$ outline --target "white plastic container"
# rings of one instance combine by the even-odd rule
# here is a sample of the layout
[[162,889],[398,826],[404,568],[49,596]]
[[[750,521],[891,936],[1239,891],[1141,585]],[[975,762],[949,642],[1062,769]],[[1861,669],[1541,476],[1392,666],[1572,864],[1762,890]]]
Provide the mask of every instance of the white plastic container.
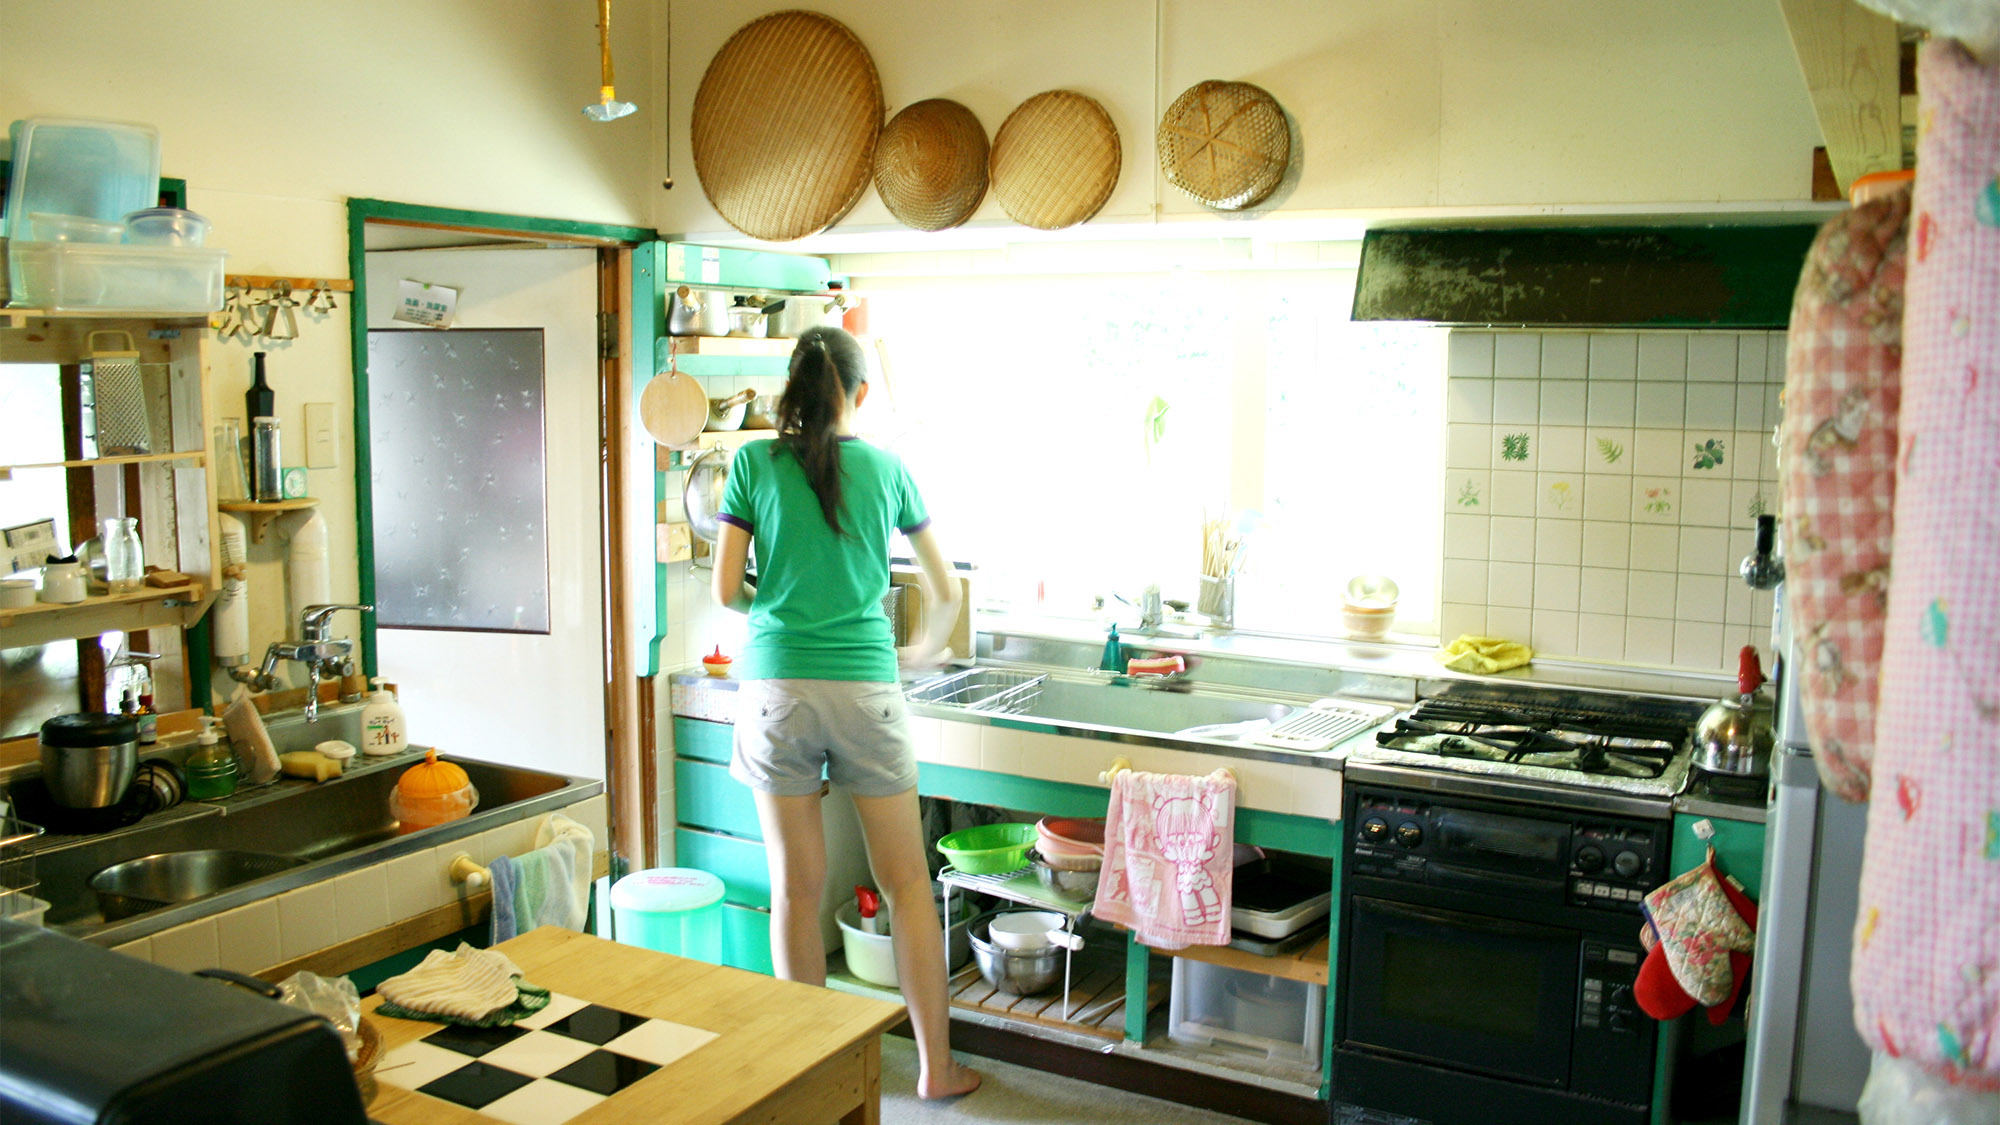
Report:
[[[835,918],[842,937],[842,951],[850,974],[864,981],[887,988],[899,988],[894,956],[893,935],[870,934],[861,929],[858,905],[850,899],[836,909]],[[954,971],[965,964],[971,953],[967,925],[971,912],[964,896],[953,896],[959,917],[946,931],[947,966]]]
[[1314,1070],[1321,1066],[1324,1001],[1324,986],[1176,957],[1172,964],[1169,1035],[1173,1040],[1248,1053]]
[[11,891],[0,895],[0,917],[15,923],[29,926],[40,927],[44,925],[44,917],[51,904],[23,891]]
[[387,756],[402,752],[408,744],[404,713],[394,695],[383,686],[383,680],[378,677],[373,681],[376,686],[362,710],[361,717],[363,743],[362,750],[366,756]]
[[73,242],[14,242],[9,246],[13,305],[56,310],[92,310],[110,312],[202,314],[218,310],[222,303],[225,251],[217,249]]
[[38,117],[15,121],[10,127],[12,165],[6,209],[8,232],[18,244],[26,234],[21,219],[35,211],[108,221],[121,221],[126,213],[155,205],[159,196],[160,145],[158,128],[147,124],[70,118]]

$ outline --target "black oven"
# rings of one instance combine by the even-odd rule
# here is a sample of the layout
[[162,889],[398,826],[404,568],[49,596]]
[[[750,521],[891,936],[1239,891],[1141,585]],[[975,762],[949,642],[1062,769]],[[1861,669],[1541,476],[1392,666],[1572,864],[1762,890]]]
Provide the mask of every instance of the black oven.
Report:
[[1639,899],[1664,878],[1669,822],[1353,784],[1346,799],[1334,1091],[1336,1114],[1343,1103],[1439,1125],[1520,1121],[1549,1125],[1645,1122],[1652,1095],[1656,1028],[1637,1008],[1631,989],[1642,956]]

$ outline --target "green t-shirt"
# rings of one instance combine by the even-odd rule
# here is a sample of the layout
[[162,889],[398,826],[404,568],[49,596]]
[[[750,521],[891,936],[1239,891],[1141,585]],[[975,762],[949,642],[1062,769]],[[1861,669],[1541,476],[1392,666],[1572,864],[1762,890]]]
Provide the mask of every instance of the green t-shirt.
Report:
[[898,456],[849,437],[839,442],[841,477],[841,535],[829,528],[797,457],[768,440],[746,443],[734,456],[717,518],[751,533],[758,572],[746,643],[736,671],[744,679],[806,678],[834,680],[891,682],[899,678],[892,627],[881,603],[889,587],[889,542],[894,531],[915,534],[930,522],[913,480]]

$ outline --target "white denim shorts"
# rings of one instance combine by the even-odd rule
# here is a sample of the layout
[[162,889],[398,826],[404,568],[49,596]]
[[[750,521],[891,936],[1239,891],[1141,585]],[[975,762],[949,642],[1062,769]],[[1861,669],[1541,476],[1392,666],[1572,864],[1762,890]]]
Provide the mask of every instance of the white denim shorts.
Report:
[[907,729],[907,707],[898,683],[812,679],[772,679],[747,681],[739,691],[730,775],[756,790],[782,796],[804,796],[819,793],[822,775],[858,796],[889,797],[914,787],[918,778],[913,745]]

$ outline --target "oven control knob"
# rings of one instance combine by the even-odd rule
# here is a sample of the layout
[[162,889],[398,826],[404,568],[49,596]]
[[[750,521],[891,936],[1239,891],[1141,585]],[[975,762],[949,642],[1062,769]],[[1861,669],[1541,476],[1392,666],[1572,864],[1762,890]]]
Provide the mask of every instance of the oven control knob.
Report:
[[1380,843],[1386,841],[1390,833],[1390,828],[1386,820],[1378,816],[1369,816],[1361,824],[1361,834],[1364,840],[1371,843]]
[[1594,873],[1602,868],[1604,863],[1604,857],[1602,851],[1595,846],[1585,845],[1577,850],[1573,859],[1578,869],[1586,873]]
[[1621,1033],[1631,1032],[1633,1028],[1632,1018],[1627,1012],[1616,1010],[1609,1013],[1608,1026],[1611,1031]]
[[1423,832],[1421,827],[1416,821],[1403,821],[1396,829],[1397,843],[1406,848],[1417,848],[1423,841]]
[[1620,877],[1629,878],[1635,877],[1643,870],[1644,862],[1637,853],[1630,851],[1620,851],[1613,861],[1613,869]]

